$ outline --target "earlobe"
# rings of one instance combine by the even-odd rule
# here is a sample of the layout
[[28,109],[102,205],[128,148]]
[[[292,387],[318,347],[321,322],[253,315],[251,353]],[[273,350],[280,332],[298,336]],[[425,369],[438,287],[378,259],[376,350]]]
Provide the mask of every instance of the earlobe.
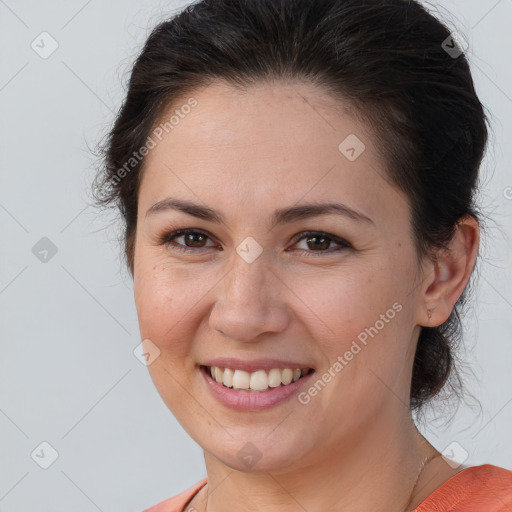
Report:
[[432,311],[431,309],[427,309],[427,316],[428,318],[427,325],[424,326],[426,327],[431,327]]
[[446,255],[439,256],[434,265],[434,276],[425,293],[427,322],[425,326],[432,327],[439,326],[447,320],[451,313],[452,306],[450,307],[446,302],[446,296],[449,292],[450,282],[453,278],[452,272],[446,260]]

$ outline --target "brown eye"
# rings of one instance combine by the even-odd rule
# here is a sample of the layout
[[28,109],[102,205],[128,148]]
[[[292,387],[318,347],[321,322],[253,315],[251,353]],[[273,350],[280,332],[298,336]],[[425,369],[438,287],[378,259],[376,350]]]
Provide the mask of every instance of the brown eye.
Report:
[[[159,241],[161,245],[165,245],[173,248],[174,249],[186,251],[211,247],[214,245],[209,246],[205,245],[210,236],[201,231],[189,229],[185,230],[180,230],[164,235]],[[183,239],[183,243],[178,240]]]
[[307,243],[309,248],[313,250],[324,249],[328,249],[331,243],[330,239],[326,237],[312,236],[314,237],[308,237],[306,243]]
[[[323,254],[329,254],[340,251],[344,249],[352,248],[351,244],[336,236],[321,232],[309,232],[300,234],[296,240],[295,245],[305,239],[306,248],[298,249],[309,255],[320,256]],[[209,247],[214,247],[214,245],[206,245],[207,241],[211,239],[209,235],[202,231],[191,229],[186,229],[175,231],[162,236],[159,243],[168,247],[174,250],[189,252],[200,249],[206,249]],[[337,245],[337,247],[329,248],[333,244]],[[183,241],[178,241],[183,238]]]
[[185,241],[185,245],[189,246],[190,247],[203,247],[205,240],[206,237],[202,234],[198,233],[190,233],[186,234],[181,236],[183,236]]
[[[302,233],[295,244],[295,245],[303,240],[305,240],[306,249],[298,249],[310,254],[316,252],[319,256],[325,253],[330,254],[345,249],[352,248],[351,244],[340,238],[336,237],[336,236],[321,232],[310,232],[308,233]],[[332,243],[338,246],[333,248],[332,250],[328,250]]]

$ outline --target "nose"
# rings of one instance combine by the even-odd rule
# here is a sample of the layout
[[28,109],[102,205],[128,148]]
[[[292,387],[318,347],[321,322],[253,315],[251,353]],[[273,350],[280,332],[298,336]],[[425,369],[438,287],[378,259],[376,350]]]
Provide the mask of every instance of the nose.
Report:
[[210,313],[210,324],[212,328],[220,332],[227,338],[241,342],[248,342],[261,340],[263,336],[284,331],[289,323],[289,314],[284,299],[284,294],[288,289],[281,280],[270,267],[267,260],[261,256],[250,264],[236,254],[231,268],[215,289],[215,304]]

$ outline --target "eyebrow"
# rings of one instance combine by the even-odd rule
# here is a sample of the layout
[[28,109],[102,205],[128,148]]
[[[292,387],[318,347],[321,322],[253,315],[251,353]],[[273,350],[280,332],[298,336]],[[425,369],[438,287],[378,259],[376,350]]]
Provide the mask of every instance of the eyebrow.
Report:
[[[329,202],[331,203],[311,203],[288,207],[276,210],[271,219],[270,229],[282,224],[294,222],[316,216],[333,214],[343,216],[364,223],[375,225],[372,219],[360,212],[343,204]],[[156,203],[147,210],[146,217],[161,212],[171,210],[176,210],[201,219],[219,224],[226,225],[225,217],[219,212],[205,206],[186,200],[174,198],[167,198]]]

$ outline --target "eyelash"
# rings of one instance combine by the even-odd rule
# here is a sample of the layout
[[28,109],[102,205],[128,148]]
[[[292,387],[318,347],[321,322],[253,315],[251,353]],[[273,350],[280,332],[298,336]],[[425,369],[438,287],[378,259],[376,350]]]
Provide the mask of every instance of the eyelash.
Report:
[[[348,242],[340,238],[321,231],[309,231],[298,234],[294,239],[294,245],[305,238],[326,238],[339,245],[335,250],[317,251],[308,251],[304,249],[299,249],[309,256],[317,257],[323,254],[330,254],[352,248],[352,245]],[[209,247],[194,248],[188,247],[181,244],[175,244],[174,239],[180,236],[194,234],[205,236],[211,239],[211,237],[204,231],[193,229],[183,229],[164,234],[159,239],[159,245],[172,246],[172,249],[188,253],[195,252],[199,250],[206,249]]]

